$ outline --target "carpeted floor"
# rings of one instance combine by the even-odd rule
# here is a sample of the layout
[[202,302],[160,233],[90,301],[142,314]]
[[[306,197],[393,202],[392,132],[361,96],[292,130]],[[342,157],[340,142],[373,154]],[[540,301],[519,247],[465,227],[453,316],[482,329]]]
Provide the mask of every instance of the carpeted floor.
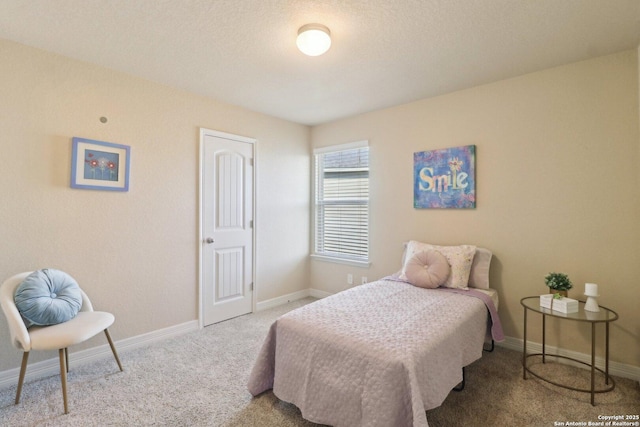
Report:
[[[147,347],[119,354],[125,370],[120,373],[112,358],[88,365],[72,366],[68,379],[69,415],[63,415],[59,376],[25,383],[21,403],[14,406],[15,386],[0,390],[0,426],[299,426],[316,425],[302,419],[297,407],[280,401],[269,391],[254,399],[246,390],[246,384],[253,362],[271,323],[280,315],[314,300],[307,299],[231,320]],[[590,395],[558,388],[531,377],[526,381],[522,379],[521,353],[497,347],[493,353],[485,353],[483,358],[468,367],[466,385],[462,392],[452,392],[441,407],[428,411],[427,418],[431,427],[468,426],[557,426],[600,421],[599,416],[640,415],[640,388],[638,383],[627,379],[617,378],[615,391],[596,395],[596,406],[590,406]],[[582,381],[589,378],[585,370],[555,363],[535,366],[562,381]]]

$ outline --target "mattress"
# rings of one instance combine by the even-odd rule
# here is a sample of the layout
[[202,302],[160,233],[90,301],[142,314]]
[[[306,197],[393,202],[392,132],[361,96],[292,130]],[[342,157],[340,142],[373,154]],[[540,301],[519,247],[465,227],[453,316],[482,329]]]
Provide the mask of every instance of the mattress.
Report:
[[497,311],[499,304],[499,297],[497,291],[494,289],[476,289],[474,288],[473,290],[480,292],[490,297]]
[[[278,398],[297,406],[305,419],[318,423],[340,426],[428,426],[425,411],[440,406],[451,390],[462,381],[462,368],[480,358],[490,319],[487,308],[482,300],[465,294],[446,292],[440,289],[423,289],[392,280],[380,280],[333,295],[295,310],[280,317],[271,327],[251,373],[248,388],[254,396],[271,389]],[[491,290],[483,293],[495,298],[497,294]]]

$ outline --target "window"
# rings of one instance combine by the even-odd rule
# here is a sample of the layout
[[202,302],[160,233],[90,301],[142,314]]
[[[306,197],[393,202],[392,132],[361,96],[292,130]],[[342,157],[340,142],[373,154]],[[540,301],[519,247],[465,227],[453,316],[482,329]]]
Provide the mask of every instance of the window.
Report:
[[314,150],[315,164],[315,189],[314,193],[315,223],[314,256],[340,261],[359,263],[368,263],[369,255],[369,154],[367,141],[353,143]]

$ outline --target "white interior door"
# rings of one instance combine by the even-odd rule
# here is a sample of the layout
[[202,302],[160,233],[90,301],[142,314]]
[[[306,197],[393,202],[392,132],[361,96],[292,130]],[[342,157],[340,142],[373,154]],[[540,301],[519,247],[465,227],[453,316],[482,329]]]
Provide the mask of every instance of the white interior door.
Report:
[[203,326],[208,325],[251,312],[253,308],[253,260],[254,239],[253,226],[254,208],[253,197],[254,169],[253,163],[255,140],[204,129],[201,132],[201,172],[202,176],[201,199],[201,289]]

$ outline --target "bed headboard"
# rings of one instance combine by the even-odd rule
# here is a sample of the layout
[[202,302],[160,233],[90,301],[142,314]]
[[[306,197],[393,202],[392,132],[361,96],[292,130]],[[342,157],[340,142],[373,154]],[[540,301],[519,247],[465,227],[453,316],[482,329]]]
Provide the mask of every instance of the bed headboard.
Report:
[[[469,277],[468,286],[473,288],[482,289],[489,289],[489,277],[490,265],[492,257],[492,252],[488,249],[481,247],[476,247],[476,252],[472,264]],[[403,247],[402,264],[404,266],[407,246],[409,242],[403,242]]]

